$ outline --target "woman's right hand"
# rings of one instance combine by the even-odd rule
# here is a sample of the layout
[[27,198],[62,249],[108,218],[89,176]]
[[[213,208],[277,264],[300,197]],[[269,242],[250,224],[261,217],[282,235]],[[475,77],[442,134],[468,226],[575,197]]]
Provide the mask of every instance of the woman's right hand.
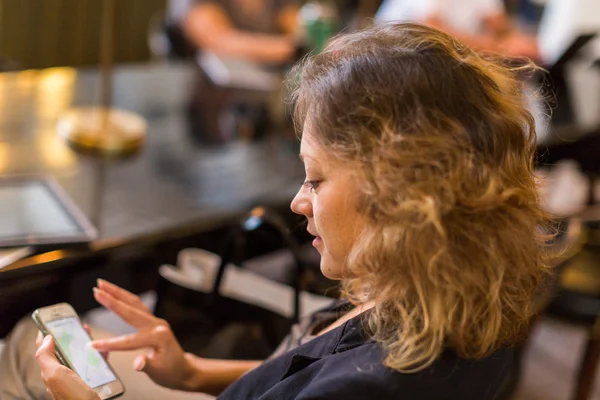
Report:
[[139,297],[117,286],[102,280],[98,280],[98,286],[94,288],[94,297],[99,303],[119,316],[127,323],[138,329],[138,333],[102,340],[93,341],[92,346],[98,350],[104,352],[149,349],[148,353],[138,356],[134,361],[134,368],[139,371],[144,371],[155,383],[168,388],[182,390],[190,390],[190,383],[195,377],[195,370],[190,361],[190,357],[185,354],[166,321],[154,316],[143,303]]

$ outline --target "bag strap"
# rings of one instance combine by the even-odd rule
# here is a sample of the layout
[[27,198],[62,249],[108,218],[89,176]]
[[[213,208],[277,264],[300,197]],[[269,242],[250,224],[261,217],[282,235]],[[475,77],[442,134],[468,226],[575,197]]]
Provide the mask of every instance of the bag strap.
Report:
[[226,239],[221,252],[221,260],[213,286],[212,294],[215,298],[220,296],[219,292],[227,265],[231,263],[238,266],[242,266],[244,259],[244,249],[248,236],[262,226],[267,226],[273,228],[282,238],[286,246],[292,254],[294,261],[295,271],[293,284],[294,294],[294,309],[293,318],[295,323],[299,320],[300,312],[300,302],[301,280],[305,270],[304,264],[300,255],[300,246],[292,235],[290,230],[281,216],[272,210],[262,207],[255,207],[241,219],[239,223],[235,225],[227,239]]

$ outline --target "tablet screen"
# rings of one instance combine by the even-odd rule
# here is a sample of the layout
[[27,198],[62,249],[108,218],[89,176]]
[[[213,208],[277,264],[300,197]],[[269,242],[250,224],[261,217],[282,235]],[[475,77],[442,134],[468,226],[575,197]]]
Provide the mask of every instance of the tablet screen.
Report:
[[81,227],[46,184],[42,181],[15,182],[0,186],[0,236],[0,241],[23,238],[38,238],[43,240],[44,237],[69,237],[80,236],[85,233]]

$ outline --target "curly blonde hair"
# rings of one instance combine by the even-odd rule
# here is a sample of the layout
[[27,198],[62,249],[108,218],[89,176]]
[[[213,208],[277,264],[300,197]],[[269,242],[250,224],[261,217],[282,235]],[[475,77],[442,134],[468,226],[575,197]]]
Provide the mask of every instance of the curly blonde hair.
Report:
[[357,204],[368,225],[349,256],[342,284],[343,292],[357,305],[371,300],[376,304],[368,314],[366,328],[385,350],[385,365],[401,372],[414,372],[429,366],[447,346],[466,359],[490,356],[498,348],[516,343],[530,320],[533,302],[551,270],[543,248],[547,237],[540,232],[549,220],[540,208],[533,167],[536,138],[533,116],[526,110],[521,84],[514,70],[476,52],[443,32],[416,24],[393,24],[335,37],[321,53],[306,58],[294,71],[295,83],[293,90],[294,118],[298,128],[310,121],[311,138],[337,159],[353,167],[360,192]]

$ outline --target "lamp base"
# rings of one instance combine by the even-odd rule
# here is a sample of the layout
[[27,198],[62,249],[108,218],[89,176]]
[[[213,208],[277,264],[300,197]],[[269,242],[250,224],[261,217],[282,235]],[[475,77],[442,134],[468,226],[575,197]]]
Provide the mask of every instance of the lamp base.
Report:
[[147,129],[147,123],[142,117],[135,113],[125,110],[102,107],[85,107],[68,110],[59,120],[57,127],[58,133],[71,145],[82,150],[93,153],[115,156],[130,154],[137,152],[144,145]]

